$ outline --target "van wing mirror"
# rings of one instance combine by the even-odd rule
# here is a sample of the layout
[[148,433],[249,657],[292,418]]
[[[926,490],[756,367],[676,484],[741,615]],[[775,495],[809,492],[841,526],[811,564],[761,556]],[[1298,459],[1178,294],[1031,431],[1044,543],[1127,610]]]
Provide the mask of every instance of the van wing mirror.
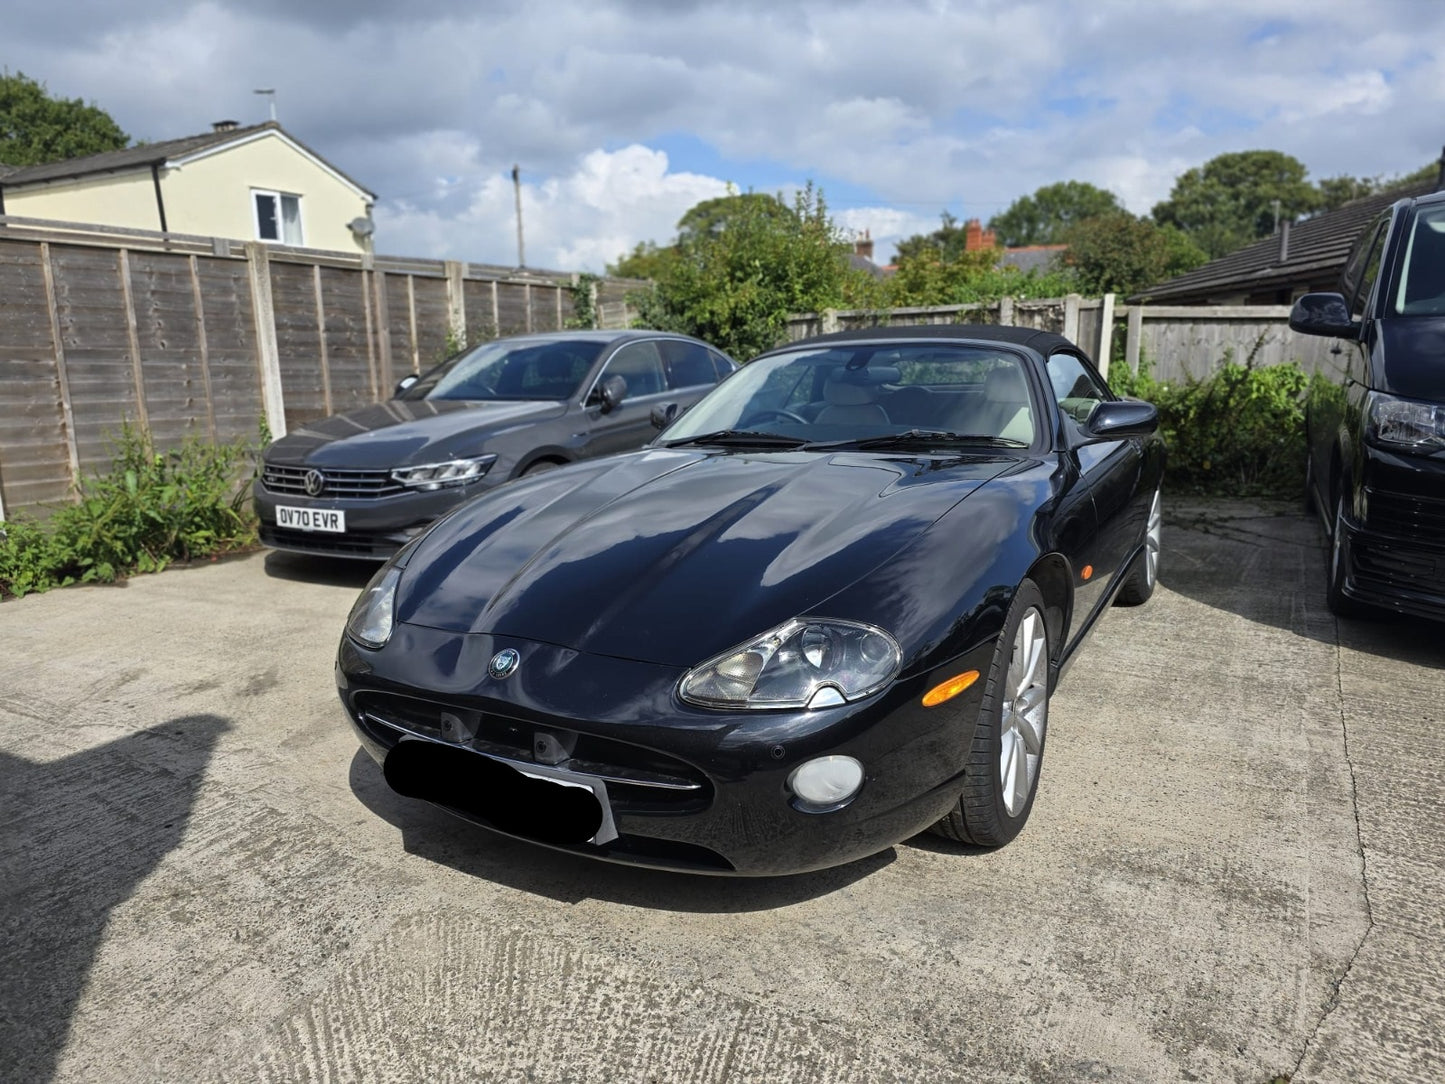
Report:
[[1292,306],[1288,321],[1290,329],[1303,334],[1340,338],[1357,338],[1361,328],[1361,323],[1352,319],[1347,302],[1341,293],[1329,292],[1319,292],[1302,295]]

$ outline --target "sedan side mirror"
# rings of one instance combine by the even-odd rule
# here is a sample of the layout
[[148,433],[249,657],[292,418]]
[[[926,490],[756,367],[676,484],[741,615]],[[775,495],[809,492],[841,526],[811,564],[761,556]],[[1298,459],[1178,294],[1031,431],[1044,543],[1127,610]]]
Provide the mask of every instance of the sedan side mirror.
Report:
[[410,373],[397,382],[394,391],[394,397],[398,397],[405,391],[414,385],[419,381],[419,375],[415,373]]
[[651,423],[654,428],[660,430],[665,428],[677,418],[679,413],[678,404],[674,403],[668,403],[653,407],[650,416]]
[[603,413],[609,413],[620,405],[626,396],[627,390],[627,384],[625,378],[620,375],[615,374],[606,377],[600,382],[594,394],[596,399],[601,403]]
[[1153,404],[1139,400],[1101,401],[1089,415],[1083,427],[1086,434],[1093,439],[1117,439],[1146,436],[1156,431],[1159,423],[1158,412]]
[[1362,324],[1353,320],[1343,294],[1331,292],[1303,294],[1292,306],[1288,321],[1290,329],[1304,334],[1340,338],[1358,338]]

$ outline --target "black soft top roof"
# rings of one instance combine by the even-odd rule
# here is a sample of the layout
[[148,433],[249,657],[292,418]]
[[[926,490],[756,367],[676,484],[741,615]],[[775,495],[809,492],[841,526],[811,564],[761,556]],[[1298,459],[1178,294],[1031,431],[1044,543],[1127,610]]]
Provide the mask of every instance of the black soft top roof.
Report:
[[831,333],[781,345],[766,353],[770,353],[814,345],[844,345],[851,343],[886,342],[891,340],[924,339],[1006,343],[1031,349],[1046,357],[1057,351],[1079,352],[1079,347],[1063,336],[1053,332],[1014,326],[984,325],[914,325],[910,326],[876,327]]

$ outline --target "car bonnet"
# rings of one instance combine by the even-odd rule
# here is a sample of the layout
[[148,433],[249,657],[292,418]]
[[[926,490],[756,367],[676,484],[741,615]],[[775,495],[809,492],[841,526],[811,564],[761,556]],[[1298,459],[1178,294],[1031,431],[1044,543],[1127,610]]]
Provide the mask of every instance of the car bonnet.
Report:
[[408,564],[398,598],[398,621],[462,633],[483,632],[535,640],[586,652],[669,665],[691,665],[798,614],[815,612],[825,601],[899,552],[966,495],[1010,465],[1011,460],[986,456],[948,461],[843,453],[796,452],[731,454],[656,449],[560,471],[503,488],[449,516],[421,542]]

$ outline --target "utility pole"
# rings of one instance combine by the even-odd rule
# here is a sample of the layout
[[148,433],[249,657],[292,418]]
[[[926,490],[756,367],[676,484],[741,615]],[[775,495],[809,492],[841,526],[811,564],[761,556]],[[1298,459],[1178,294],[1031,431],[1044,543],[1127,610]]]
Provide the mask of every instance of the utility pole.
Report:
[[520,184],[520,169],[519,165],[514,164],[511,175],[513,180],[516,212],[518,263],[518,268],[526,267],[525,259],[521,191]]

